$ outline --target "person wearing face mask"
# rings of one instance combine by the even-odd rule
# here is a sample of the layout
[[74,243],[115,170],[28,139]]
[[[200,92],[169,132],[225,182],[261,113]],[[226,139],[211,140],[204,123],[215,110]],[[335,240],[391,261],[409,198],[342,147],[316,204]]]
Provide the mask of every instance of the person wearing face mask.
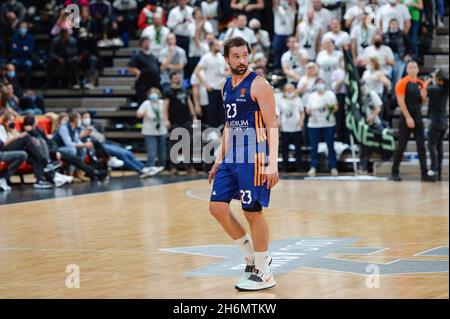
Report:
[[395,59],[394,54],[389,46],[383,44],[383,40],[382,35],[376,34],[373,39],[373,44],[365,48],[361,57],[363,65],[367,65],[369,60],[369,59],[373,58],[377,59],[380,65],[381,70],[391,79],[392,78],[393,68],[395,64]]
[[306,107],[306,112],[309,116],[308,125],[308,133],[310,141],[311,151],[311,167],[308,172],[308,176],[313,177],[315,176],[318,168],[318,146],[321,139],[324,139],[326,143],[328,151],[328,168],[330,169],[333,176],[338,176],[336,156],[334,148],[334,137],[336,125],[336,121],[334,113],[338,111],[338,107],[336,95],[331,91],[326,89],[325,81],[319,78],[316,82],[315,87],[315,92],[312,93],[309,98]]
[[147,166],[149,167],[149,171],[145,176],[151,176],[156,174],[163,170],[166,164],[166,150],[167,128],[165,124],[163,99],[161,98],[161,94],[157,88],[151,88],[148,93],[148,99],[141,104],[136,114],[137,118],[143,119],[143,124],[141,132],[144,136],[147,154]]
[[30,88],[31,75],[33,68],[32,58],[34,51],[34,36],[28,32],[28,22],[20,22],[19,28],[17,32],[12,39],[11,47],[12,59],[12,64],[14,64],[18,70],[24,69],[25,73],[25,80],[24,84],[25,88]]
[[295,170],[299,172],[302,159],[301,147],[302,137],[302,131],[304,123],[304,109],[301,98],[296,93],[295,87],[289,83],[284,86],[282,93],[277,100],[277,114],[281,135],[281,147],[283,162],[283,169],[286,171],[289,165],[289,145],[292,144],[295,146],[295,155],[296,160],[295,165]]
[[224,58],[220,52],[221,46],[219,40],[215,40],[210,43],[210,52],[204,55],[200,60],[194,71],[194,73],[199,81],[206,89],[208,93],[208,105],[206,113],[207,115],[206,121],[209,126],[217,128],[223,124],[225,120],[224,117],[222,95],[221,90],[222,84],[225,80],[228,67]]
[[128,71],[135,76],[135,81],[136,99],[139,104],[146,100],[148,90],[153,86],[160,87],[160,70],[158,61],[154,55],[149,52],[151,45],[150,38],[144,37],[139,40],[139,52],[132,57],[128,64]]
[[389,28],[389,24],[392,19],[396,19],[399,24],[399,29],[404,31],[405,33],[409,32],[411,25],[411,17],[410,13],[405,5],[399,2],[399,0],[388,0],[388,3],[380,7],[377,12],[375,19],[377,27],[384,33],[388,32]]

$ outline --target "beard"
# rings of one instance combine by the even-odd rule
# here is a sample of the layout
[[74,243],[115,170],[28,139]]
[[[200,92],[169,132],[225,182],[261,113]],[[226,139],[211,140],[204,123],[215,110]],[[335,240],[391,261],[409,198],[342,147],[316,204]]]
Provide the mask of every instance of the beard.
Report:
[[230,68],[231,72],[236,75],[241,75],[246,73],[248,69],[248,65],[244,65],[242,64],[240,65],[236,68],[232,68],[230,65]]

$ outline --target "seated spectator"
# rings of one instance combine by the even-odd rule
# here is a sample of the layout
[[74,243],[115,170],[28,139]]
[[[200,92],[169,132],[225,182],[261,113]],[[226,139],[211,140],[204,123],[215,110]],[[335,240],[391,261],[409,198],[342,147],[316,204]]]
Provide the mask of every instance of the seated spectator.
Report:
[[19,103],[19,99],[16,95],[15,97],[13,87],[11,84],[6,84],[7,98],[7,104],[10,109],[10,113],[16,118],[21,117],[19,116],[23,114],[23,112],[20,107]]
[[92,34],[88,34],[87,29],[79,29],[77,42],[78,44],[78,50],[80,71],[85,74],[84,79],[81,80],[82,87],[86,89],[92,89],[96,83],[97,75],[97,66],[99,62],[100,56],[96,41],[93,37]]
[[372,45],[371,45],[365,49],[362,56],[358,58],[357,62],[363,65],[366,65],[371,57],[378,59],[380,66],[381,70],[392,80],[393,69],[395,62],[395,58],[393,53],[390,47],[383,44],[383,38],[381,34],[376,34],[373,39]]
[[[155,4],[148,4],[141,11],[139,15],[138,22],[138,30],[142,30],[151,25],[154,24],[154,16],[155,14],[159,14],[161,16],[163,25],[166,25],[166,17],[165,12],[162,7]],[[156,3],[156,1],[153,1],[153,3]]]
[[231,4],[230,6],[232,10],[233,8],[233,13],[236,17],[237,16],[241,14],[247,16],[249,20],[254,18],[260,20],[262,17],[262,11],[265,7],[264,0],[231,0]]
[[87,130],[89,133],[89,139],[95,143],[100,143],[102,148],[110,157],[108,161],[108,166],[114,168],[118,168],[123,166],[127,169],[135,171],[142,177],[148,176],[155,172],[155,168],[147,167],[135,157],[133,153],[123,147],[119,144],[106,139],[104,135],[100,131],[100,129],[92,119],[90,112],[84,112],[82,115],[82,130]]
[[268,80],[266,72],[266,68],[262,66],[255,66],[254,68],[254,72],[259,76],[260,76],[264,78],[266,78],[266,80]]
[[153,24],[149,25],[143,30],[141,34],[141,38],[146,37],[150,39],[151,45],[151,53],[159,60],[161,51],[167,44],[167,37],[170,32],[170,29],[163,25],[163,21],[162,14],[156,12],[153,16]]
[[398,21],[395,18],[390,21],[388,32],[383,34],[383,40],[386,45],[391,48],[394,56],[394,61],[393,80],[393,87],[395,87],[396,83],[402,78],[406,68],[406,64],[411,58],[410,42],[408,37],[399,27]]
[[257,41],[252,50],[253,53],[260,52],[267,56],[269,55],[271,45],[270,36],[268,32],[264,30],[261,29],[261,25],[260,21],[256,19],[253,19],[249,21],[249,26],[253,31],[256,37]]
[[11,43],[12,39],[16,33],[17,33],[20,22],[19,18],[16,16],[15,12],[11,11],[10,11],[6,13],[6,20],[2,27],[1,31],[3,40],[4,40],[5,44],[7,44],[6,48],[8,55],[10,52],[10,48],[9,44]]
[[14,13],[14,15],[19,21],[23,21],[25,19],[26,9],[24,5],[19,1],[15,0],[8,0],[0,6],[0,25],[2,24],[4,25],[8,23],[8,17],[10,13]]
[[292,36],[288,38],[287,46],[289,50],[282,55],[281,60],[281,64],[284,72],[287,78],[287,82],[292,83],[296,86],[301,77],[305,72],[305,67],[307,63],[308,59],[308,54],[305,49],[301,49],[296,37]]
[[178,6],[176,6],[169,12],[167,20],[167,25],[176,36],[176,41],[181,48],[185,51],[186,55],[189,55],[190,34],[188,29],[188,25],[193,21],[193,8],[187,4],[187,0],[178,0]]
[[68,29],[62,29],[60,36],[55,37],[50,44],[49,57],[49,70],[48,68],[49,83],[51,86],[57,79],[57,85],[60,85],[61,76],[68,76],[68,85],[70,88],[79,89],[80,87],[79,83],[78,68],[79,62],[77,53],[78,53],[77,41],[74,37],[70,36]]
[[[136,114],[137,117],[143,119],[143,126],[141,131],[144,136],[147,154],[147,166],[151,169],[149,173],[151,176],[163,170],[166,164],[166,156],[167,152],[166,150],[167,128],[164,121],[164,103],[161,94],[157,88],[150,88],[148,98],[145,102],[141,104]],[[156,164],[158,158],[158,165]]]
[[323,32],[323,27],[315,23],[315,15],[314,10],[309,10],[306,15],[306,19],[299,23],[296,30],[296,36],[300,44],[300,47],[304,49],[308,52],[309,60],[314,61],[316,58],[317,54],[320,50],[321,40]]
[[338,110],[338,106],[335,94],[331,91],[326,89],[326,85],[324,80],[319,78],[316,82],[315,87],[315,92],[312,93],[309,98],[306,107],[306,112],[309,116],[308,125],[308,133],[310,141],[311,151],[311,167],[308,174],[311,177],[315,176],[318,168],[318,145],[322,138],[324,139],[327,145],[328,153],[328,169],[330,169],[333,176],[338,176],[336,157],[334,146],[334,138],[336,122],[334,114]]
[[137,15],[137,0],[115,0],[113,3],[113,13],[114,27],[117,27],[121,38],[123,42],[125,47],[128,47],[129,38],[133,33],[135,29],[135,22]]
[[57,20],[50,32],[51,36],[57,36],[61,35],[61,31],[66,29],[70,36],[73,32],[72,27],[70,23],[67,19],[68,13],[66,13],[64,8],[60,10],[58,19]]
[[25,73],[25,80],[24,84],[25,88],[30,88],[31,75],[33,68],[33,62],[32,62],[34,50],[34,36],[28,32],[28,22],[21,22],[18,31],[12,40],[12,64],[14,64],[18,70],[24,69]]
[[92,18],[93,24],[93,30],[94,34],[97,39],[107,39],[108,30],[108,26],[110,22],[111,11],[111,5],[108,1],[104,0],[98,0],[90,2],[89,6],[90,14]]
[[342,50],[345,44],[349,44],[350,42],[350,37],[348,33],[344,31],[341,30],[341,26],[340,21],[339,19],[333,19],[330,25],[330,31],[327,32],[323,35],[323,39],[328,39],[328,38],[332,40],[336,49],[338,50]]
[[135,76],[135,81],[136,99],[139,104],[146,100],[147,93],[151,86],[160,87],[160,70],[158,60],[150,52],[151,43],[148,38],[144,37],[139,40],[139,52],[133,55],[128,64],[128,71]]
[[342,51],[336,49],[333,42],[330,38],[323,38],[322,43],[323,48],[319,53],[317,57],[316,62],[319,67],[319,76],[325,83],[327,91],[328,90],[332,89],[331,75],[334,70],[338,68],[340,64],[343,59]]
[[184,80],[184,74],[183,70],[187,63],[187,58],[186,51],[181,47],[177,45],[177,39],[174,33],[170,33],[167,37],[167,46],[161,51],[159,60],[161,69],[161,86],[163,94],[166,94],[171,84],[170,77],[170,72],[178,72],[181,76]]
[[23,162],[27,160],[28,154],[24,151],[4,151],[4,144],[0,139],[0,162],[7,162],[8,166],[7,170],[0,170],[0,190],[7,192],[11,190],[11,188],[8,184],[8,180],[16,171],[20,167]]
[[235,19],[234,19],[230,26],[225,34],[224,41],[224,42],[229,39],[232,38],[237,37],[241,37],[245,40],[252,46],[257,43],[257,40],[253,30],[247,27],[247,16],[242,14],[241,14]]
[[85,30],[97,40],[99,39],[95,38],[94,31],[95,31],[92,17],[90,15],[89,6],[82,6],[81,8],[80,15],[79,28],[75,28],[75,34],[78,39],[79,33],[79,31],[84,30]]
[[296,160],[295,165],[296,171],[300,170],[300,166],[302,159],[301,145],[302,143],[302,131],[304,123],[304,108],[301,100],[296,93],[295,88],[292,84],[288,83],[283,87],[283,92],[277,100],[277,113],[281,136],[281,148],[283,163],[283,170],[287,171],[289,164],[288,165],[289,157],[289,147],[292,143],[295,147]]
[[52,188],[52,184],[47,181],[54,179],[54,174],[55,166],[51,163],[49,163],[41,153],[34,143],[30,135],[26,132],[19,133],[15,128],[14,117],[9,114],[4,114],[2,123],[0,126],[0,140],[4,146],[4,151],[25,151],[28,156],[28,162],[32,165],[34,174],[37,181],[32,187],[42,189],[47,188]]

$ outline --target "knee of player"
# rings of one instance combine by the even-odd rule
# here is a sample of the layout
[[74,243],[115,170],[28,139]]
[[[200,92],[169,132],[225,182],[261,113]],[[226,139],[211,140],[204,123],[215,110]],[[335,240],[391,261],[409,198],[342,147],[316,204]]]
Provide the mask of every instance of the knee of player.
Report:
[[210,202],[209,209],[211,215],[217,219],[220,219],[225,217],[228,216],[229,212],[228,205],[227,207],[226,203],[214,202]]

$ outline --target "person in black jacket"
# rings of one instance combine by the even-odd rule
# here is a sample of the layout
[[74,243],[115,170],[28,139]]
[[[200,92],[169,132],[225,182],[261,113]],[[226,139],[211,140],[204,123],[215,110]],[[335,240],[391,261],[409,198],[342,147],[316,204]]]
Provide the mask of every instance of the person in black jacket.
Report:
[[448,117],[446,109],[446,106],[448,102],[449,94],[449,76],[441,70],[438,70],[434,75],[434,84],[428,86],[427,91],[429,100],[428,105],[428,116],[431,121],[428,133],[428,148],[431,160],[431,167],[427,175],[434,176],[436,180],[441,180],[441,173],[443,157],[443,143],[448,127]]
[[96,81],[96,71],[99,60],[100,55],[98,50],[97,43],[91,34],[84,28],[80,28],[78,35],[78,44],[79,52],[78,50],[79,58],[80,68],[85,74],[85,78],[82,82],[83,87],[91,90],[94,86]]
[[50,78],[49,82],[51,83],[54,81],[58,71],[68,76],[68,84],[70,88],[80,89],[78,73],[78,52],[77,41],[74,37],[70,36],[67,29],[62,29],[60,35],[53,39],[50,46],[49,58],[50,60],[48,73]]

